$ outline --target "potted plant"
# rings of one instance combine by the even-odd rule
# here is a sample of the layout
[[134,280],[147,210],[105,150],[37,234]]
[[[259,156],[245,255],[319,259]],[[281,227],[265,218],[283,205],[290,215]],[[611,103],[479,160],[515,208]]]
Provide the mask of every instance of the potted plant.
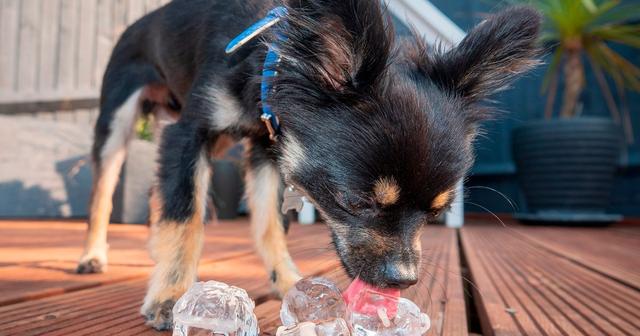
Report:
[[[538,8],[545,18],[545,26],[541,41],[545,47],[553,50],[543,88],[548,93],[544,120],[530,121],[513,131],[513,149],[519,180],[524,191],[528,212],[517,216],[528,221],[596,223],[616,221],[620,216],[606,214],[613,183],[624,141],[624,132],[630,140],[631,128],[628,109],[623,103],[625,89],[640,90],[640,69],[611,48],[611,42],[640,49],[640,5],[623,5],[617,0],[534,0],[526,2]],[[591,69],[611,113],[611,118],[583,117],[580,99],[586,84],[585,70],[587,66]],[[558,89],[562,88],[561,102],[558,113],[553,113]],[[618,94],[617,101],[612,89]]]

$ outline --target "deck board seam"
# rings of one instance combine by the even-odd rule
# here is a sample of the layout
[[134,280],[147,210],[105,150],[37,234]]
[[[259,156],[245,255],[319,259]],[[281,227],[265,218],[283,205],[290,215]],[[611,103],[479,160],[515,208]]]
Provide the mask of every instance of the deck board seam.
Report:
[[[45,314],[45,321],[47,315],[60,316],[69,316],[66,314],[73,314],[79,311],[86,309],[96,307],[104,302],[100,301],[86,306],[73,305],[69,305],[61,304],[51,308],[54,309],[48,309],[49,312],[54,311],[54,313],[46,313],[42,311],[39,311],[34,314],[27,316],[20,316],[20,321],[15,321],[12,323],[7,324],[3,324],[3,328],[11,327],[13,329],[23,325],[28,324],[32,327],[34,325],[29,323],[35,323],[43,321],[36,318]],[[114,297],[109,298],[115,300],[122,298],[127,298],[132,296],[129,292],[126,292]],[[55,308],[63,308],[65,307],[69,307],[68,309],[64,309],[60,310]],[[37,320],[29,321],[31,319],[35,319]]]
[[[451,252],[443,248],[445,254],[444,271],[444,282],[440,285],[445,288],[442,288],[444,296],[444,303],[441,300],[439,309],[442,313],[442,322],[441,320],[442,327],[439,334],[442,336],[444,335],[444,327],[448,321],[447,320],[447,303],[449,302],[448,293],[448,284],[449,282],[450,270]],[[448,242],[447,247],[452,244],[450,237]]]
[[[501,302],[503,307],[507,307],[508,304],[502,292],[496,288],[496,282],[490,273],[486,272],[487,266],[478,253],[472,252],[468,246],[474,240],[468,230],[463,235],[463,249],[474,256],[469,259],[467,259],[470,266],[469,271],[471,275],[474,279],[477,278],[478,272],[474,275],[474,271],[475,267],[472,266],[474,258],[479,263],[478,268],[480,268],[484,274],[498,296]],[[486,319],[485,323],[490,324],[483,326],[483,330],[490,330],[492,334],[496,334],[496,330],[494,328],[494,315],[488,311],[487,303],[488,301],[481,292],[479,286],[477,292],[480,299],[478,302],[482,305],[478,309],[478,311],[482,311]],[[510,314],[509,315],[510,319],[518,329],[521,335],[527,335],[523,326],[520,321]]]
[[[535,262],[531,262],[532,267],[541,273],[544,273],[545,278],[553,278],[559,274],[562,276],[563,281],[558,281],[557,284],[560,289],[566,293],[566,297],[571,297],[581,305],[591,312],[607,322],[613,327],[620,330],[622,332],[628,334],[628,331],[623,330],[618,324],[613,322],[609,316],[616,316],[628,324],[633,325],[633,322],[627,320],[622,316],[617,315],[615,311],[610,310],[609,305],[598,305],[598,302],[602,302],[607,299],[604,297],[597,298],[587,291],[583,291],[579,288],[569,288],[564,285],[572,280],[571,276],[561,271],[562,267],[551,269],[543,263]],[[590,324],[605,334],[609,333],[598,325],[575,306],[568,303],[566,305],[573,307],[575,311],[581,315]],[[585,298],[590,298],[591,304],[587,302],[582,298],[574,293],[574,290],[578,292]],[[529,249],[534,253],[539,253],[534,249]],[[607,312],[602,312],[599,308],[609,311]],[[563,295],[557,294],[563,301],[562,296]],[[592,286],[595,283],[591,281],[589,282]]]
[[594,266],[591,266],[580,260],[576,258],[571,256],[564,252],[558,251],[545,244],[540,242],[535,238],[528,237],[522,233],[514,230],[514,232],[518,235],[523,239],[528,241],[535,245],[548,251],[551,253],[571,262],[583,268],[599,274],[610,279],[631,289],[636,291],[640,291],[640,286],[618,278],[606,272],[601,270]]
[[[565,335],[572,335],[573,333],[566,328],[570,325],[584,334],[588,334],[583,328],[575,323],[552,298],[551,293],[547,293],[547,290],[540,288],[529,281],[527,277],[523,274],[521,269],[514,264],[509,262],[506,258],[502,258],[499,260],[495,260],[496,266],[502,265],[509,271],[505,271],[513,276],[515,281],[521,292],[528,296],[530,300],[537,305],[543,316]],[[560,324],[560,321],[553,317],[546,307],[547,305],[554,308],[559,315],[562,316],[565,323]],[[536,296],[530,291],[526,288],[531,288],[540,297],[536,300]],[[563,326],[566,322],[568,325],[567,325]],[[536,315],[531,314],[532,317]]]
[[[496,266],[497,262],[490,257],[488,253],[480,253],[481,257],[485,262],[485,270],[493,270],[500,279],[500,283],[506,287],[514,301],[516,301],[509,304],[505,301],[505,309],[514,309],[514,303],[520,306],[526,313],[523,317],[535,326],[542,335],[549,335],[547,328],[543,327],[537,319],[533,318],[535,316],[530,309],[534,308],[523,303],[523,298],[516,289],[516,287],[522,287],[517,283],[508,281],[506,271],[499,267],[487,267],[492,264]],[[547,317],[547,318],[554,326],[558,330],[566,336],[568,334],[561,328],[546,314],[544,310],[537,301],[533,299],[527,291],[523,291],[523,295],[535,304],[535,308],[541,311],[542,315]],[[516,314],[508,313],[514,320],[519,321],[516,311]],[[480,240],[480,244],[485,245],[484,238],[478,235],[476,236]],[[523,334],[527,334],[525,330],[522,330]],[[495,281],[494,284],[498,284]]]
[[[566,301],[566,298],[564,298],[558,294],[556,294],[557,297],[579,314],[589,323],[605,335],[609,334],[611,332],[604,329],[604,326],[601,326],[594,323],[593,319],[587,317],[583,311],[581,311],[579,307]],[[614,329],[620,329],[612,324],[605,316],[599,312],[593,311],[587,303],[571,294],[571,290],[567,291],[567,296],[572,298],[578,302],[582,306],[593,313],[593,314],[602,318],[610,325],[614,327]],[[540,265],[537,270],[547,274],[547,278],[553,279],[554,277],[550,274],[551,270],[547,267]],[[535,259],[541,260],[545,257],[547,257],[544,252],[540,251],[530,248],[528,253],[536,254],[540,257]],[[529,261],[531,265],[535,266],[537,264],[533,261]],[[561,310],[557,306],[556,307],[560,312]],[[544,270],[540,268],[540,267],[544,267]],[[532,287],[535,289],[535,286]],[[525,244],[525,248],[527,248]]]

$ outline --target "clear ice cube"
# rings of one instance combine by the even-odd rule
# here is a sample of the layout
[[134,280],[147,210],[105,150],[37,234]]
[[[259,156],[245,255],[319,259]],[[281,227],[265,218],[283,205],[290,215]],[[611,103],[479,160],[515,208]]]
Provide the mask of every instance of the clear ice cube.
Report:
[[[347,313],[347,319],[352,329],[353,336],[407,336],[422,335],[427,332],[430,327],[430,320],[427,314],[421,313],[420,309],[410,300],[403,298],[395,298],[365,290],[354,301],[350,303]],[[398,301],[394,305],[394,312],[387,311],[384,305],[376,304],[376,303],[392,300]]]
[[324,278],[316,277],[301,279],[295,286],[286,293],[283,299],[280,315],[283,326],[288,327],[293,326],[301,322],[317,322],[326,321],[338,318],[344,318],[346,314],[346,305],[343,299],[340,291],[334,283]]
[[333,320],[320,323],[316,325],[316,332],[317,336],[350,336],[349,328],[346,321],[342,318],[338,318]]
[[174,327],[173,336],[217,335],[232,336],[258,336],[259,332],[257,319],[253,311],[256,306],[245,290],[216,281],[196,282],[176,303],[173,309],[173,315]]
[[294,326],[287,327],[283,326],[279,327],[275,336],[350,336],[350,332],[347,324],[345,320],[341,318],[331,320],[317,323],[311,322],[303,322]]

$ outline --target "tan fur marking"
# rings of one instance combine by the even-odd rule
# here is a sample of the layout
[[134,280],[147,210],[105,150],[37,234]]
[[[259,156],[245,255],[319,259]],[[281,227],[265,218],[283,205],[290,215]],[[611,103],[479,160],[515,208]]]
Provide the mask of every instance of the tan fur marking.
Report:
[[232,137],[228,135],[222,134],[217,140],[211,149],[210,155],[215,158],[222,158],[231,147],[236,143]]
[[392,205],[396,203],[399,199],[400,189],[397,183],[394,178],[390,177],[381,177],[375,182],[374,187],[374,192],[375,200],[380,204],[384,206]]
[[432,202],[431,207],[434,209],[439,209],[443,207],[447,204],[450,199],[452,193],[449,189],[448,191],[443,192],[435,197]]
[[112,208],[112,199],[114,191],[118,182],[120,171],[126,156],[126,146],[132,135],[134,124],[139,112],[141,89],[131,95],[117,110],[110,126],[111,132],[100,154],[100,166],[93,166],[93,173],[94,179],[90,204],[89,222],[84,252],[80,260],[81,264],[95,258],[102,262],[102,271],[106,271],[107,265],[107,231]]
[[[176,300],[197,280],[197,268],[201,253],[204,237],[204,221],[207,192],[211,173],[206,155],[202,153],[196,164],[194,198],[194,212],[191,218],[184,223],[164,222],[160,220],[160,214],[163,202],[158,191],[152,192],[151,207],[151,219],[155,222],[151,222],[151,238],[149,244],[152,257],[156,262],[141,311],[144,315],[157,304],[169,300]],[[149,321],[148,325],[152,325],[158,321]]]
[[301,278],[288,252],[284,230],[278,206],[279,202],[280,174],[272,165],[265,165],[247,172],[247,191],[251,213],[251,227],[255,245],[258,252],[261,256],[268,272],[276,272],[276,281],[271,285],[282,296]]

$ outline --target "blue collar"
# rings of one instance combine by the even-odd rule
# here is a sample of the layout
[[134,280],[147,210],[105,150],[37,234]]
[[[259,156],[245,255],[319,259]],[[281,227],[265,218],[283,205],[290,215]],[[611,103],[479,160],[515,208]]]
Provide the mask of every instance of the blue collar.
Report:
[[[268,101],[268,96],[272,91],[271,78],[278,76],[277,68],[281,59],[275,43],[270,43],[264,62],[263,66],[261,86],[261,93],[262,113],[260,118],[264,123],[269,133],[271,141],[275,141],[280,133],[280,126],[278,118],[274,113]],[[282,20],[281,19],[289,13],[285,7],[280,6],[273,9],[262,19],[252,25],[232,40],[227,46],[225,50],[226,54],[231,54],[248,42]],[[276,33],[277,41],[283,41],[287,39],[282,33]]]

